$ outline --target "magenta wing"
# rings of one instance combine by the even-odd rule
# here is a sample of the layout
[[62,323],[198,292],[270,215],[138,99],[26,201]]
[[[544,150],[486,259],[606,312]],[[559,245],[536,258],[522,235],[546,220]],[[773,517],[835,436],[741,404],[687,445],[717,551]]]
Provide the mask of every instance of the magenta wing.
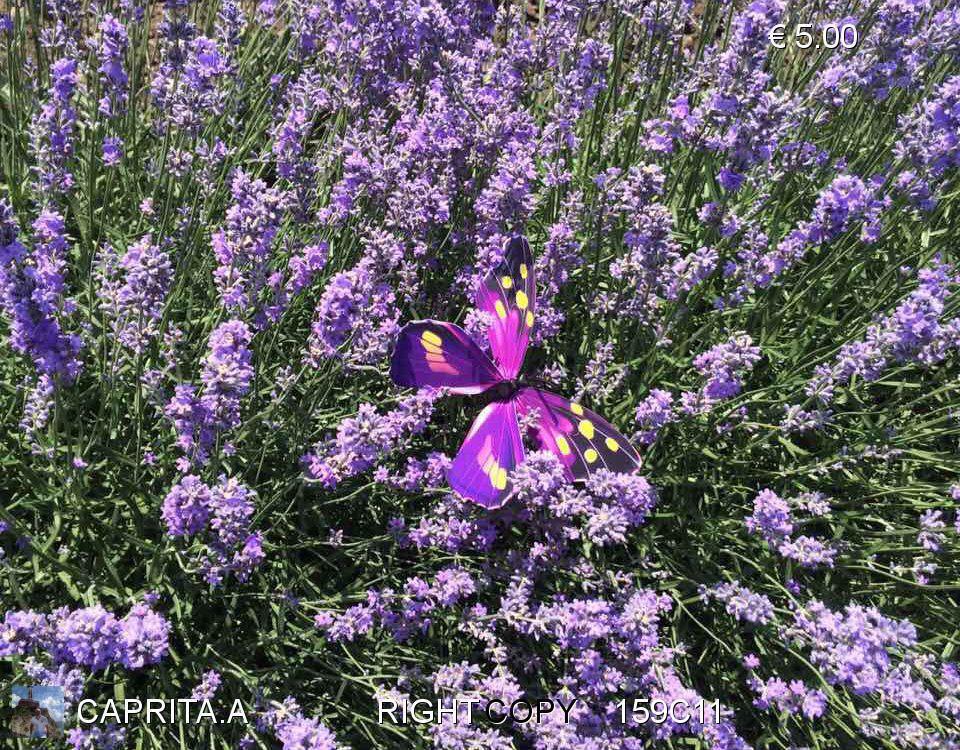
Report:
[[452,323],[430,320],[410,322],[402,328],[398,336],[391,362],[391,377],[397,385],[415,387],[431,386],[448,388],[459,394],[476,394],[482,392],[502,379],[495,365],[463,329]]
[[493,402],[487,405],[476,418],[447,474],[448,480],[452,488],[465,497],[488,509],[499,507],[509,498],[513,491],[513,483],[508,474],[523,461],[524,453],[517,417],[517,404],[515,400],[503,402]]
[[640,468],[641,460],[637,451],[621,433],[602,417],[578,404],[546,391],[525,387],[518,392],[517,398],[519,413],[525,415],[534,409],[539,413],[537,436],[540,446],[554,453],[564,465],[568,478],[574,480],[587,478],[593,471],[602,468],[621,473],[630,473]]
[[503,377],[510,380],[516,378],[522,365],[530,333],[535,321],[536,289],[532,254],[525,238],[516,236],[507,243],[503,260],[496,268],[485,276],[476,296],[476,307],[489,314],[492,322],[488,334],[492,352]]

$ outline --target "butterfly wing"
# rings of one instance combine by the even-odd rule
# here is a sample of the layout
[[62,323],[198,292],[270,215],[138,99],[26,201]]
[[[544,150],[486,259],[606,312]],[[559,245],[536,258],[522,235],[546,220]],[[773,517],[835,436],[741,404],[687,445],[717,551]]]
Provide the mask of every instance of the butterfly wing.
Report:
[[631,473],[640,467],[642,461],[637,451],[621,433],[602,417],[580,405],[543,390],[527,387],[518,391],[517,398],[521,415],[535,409],[539,412],[537,436],[541,447],[554,453],[563,463],[568,477],[572,480],[587,478],[593,471],[602,468],[621,473]]
[[469,336],[463,329],[452,323],[430,320],[410,322],[400,330],[391,361],[391,377],[397,385],[417,387],[431,386],[448,388],[457,394],[477,394],[500,381],[501,377],[492,361]]
[[517,377],[524,358],[530,333],[535,320],[536,290],[532,253],[526,238],[517,236],[508,241],[502,262],[485,276],[476,296],[476,306],[490,315],[492,321],[488,334],[493,354],[503,378],[511,380]]
[[493,402],[487,405],[476,418],[447,474],[451,487],[465,497],[489,509],[501,506],[513,492],[513,486],[508,474],[523,461],[524,453],[517,417],[517,404],[515,400],[503,402]]

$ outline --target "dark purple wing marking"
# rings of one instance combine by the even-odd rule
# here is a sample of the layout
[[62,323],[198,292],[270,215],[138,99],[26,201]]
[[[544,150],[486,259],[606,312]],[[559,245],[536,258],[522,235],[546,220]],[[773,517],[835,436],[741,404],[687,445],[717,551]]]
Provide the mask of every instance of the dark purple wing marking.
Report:
[[546,391],[526,387],[517,392],[518,411],[523,415],[534,409],[539,413],[537,436],[541,447],[554,453],[562,462],[570,480],[585,479],[595,470],[602,468],[621,473],[631,473],[640,467],[642,461],[637,451],[621,433],[602,417],[578,404]]
[[476,306],[490,315],[492,322],[488,334],[493,354],[503,378],[511,380],[517,377],[524,358],[530,333],[535,321],[536,289],[532,254],[526,239],[518,236],[513,238],[507,243],[503,260],[496,268],[485,276],[476,294]]
[[517,417],[517,405],[515,400],[505,402],[492,402],[483,409],[474,421],[447,475],[451,487],[465,497],[488,509],[499,507],[509,498],[513,491],[513,484],[508,474],[523,461],[524,453]]
[[416,387],[432,386],[450,388],[454,393],[467,394],[478,394],[502,379],[495,365],[462,328],[451,323],[431,320],[410,322],[400,331],[391,361],[391,377],[397,385]]

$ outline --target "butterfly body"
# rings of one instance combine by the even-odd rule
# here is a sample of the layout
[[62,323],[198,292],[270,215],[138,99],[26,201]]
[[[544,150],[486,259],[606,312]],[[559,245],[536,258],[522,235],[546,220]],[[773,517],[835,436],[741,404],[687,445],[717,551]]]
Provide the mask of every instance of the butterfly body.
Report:
[[484,391],[481,395],[490,401],[498,401],[503,402],[512,400],[521,387],[519,381],[509,380],[503,380]]
[[532,253],[524,237],[514,237],[508,242],[502,262],[484,278],[477,295],[477,307],[490,316],[489,337],[492,359],[459,326],[445,321],[425,320],[410,322],[400,331],[391,362],[391,376],[398,385],[418,387],[430,386],[447,388],[455,393],[478,396],[483,404],[447,474],[451,487],[464,496],[488,508],[501,506],[514,491],[509,475],[524,459],[524,448],[519,426],[520,418],[534,425],[533,432],[541,447],[556,454],[570,480],[583,479],[599,468],[626,473],[638,469],[641,459],[631,444],[606,420],[583,406],[541,388],[539,381],[527,381],[519,377],[530,333],[536,321],[536,291]]

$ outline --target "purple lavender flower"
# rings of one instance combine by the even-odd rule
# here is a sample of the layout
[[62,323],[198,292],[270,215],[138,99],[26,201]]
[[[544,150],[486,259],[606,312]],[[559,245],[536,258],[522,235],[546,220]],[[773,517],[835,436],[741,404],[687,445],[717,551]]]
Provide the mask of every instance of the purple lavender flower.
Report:
[[717,404],[739,394],[744,384],[744,375],[750,372],[761,357],[759,348],[754,346],[751,337],[744,333],[733,334],[729,340],[714,346],[694,359],[694,366],[699,373],[706,378],[706,382],[698,392],[684,392],[681,397],[683,411],[689,414],[703,414],[708,412]]
[[215,433],[211,424],[212,418],[197,396],[196,387],[192,384],[180,384],[174,387],[174,393],[164,408],[164,414],[173,424],[177,437],[177,443],[182,450],[195,457],[198,462],[205,462],[215,438]]
[[316,244],[306,245],[290,258],[288,266],[289,274],[284,293],[284,304],[309,286],[319,272],[326,266],[329,256],[329,247],[327,243],[322,242]]
[[64,277],[68,244],[62,216],[54,211],[43,211],[34,223],[36,246],[30,254],[18,239],[17,227],[10,205],[0,200],[0,292],[3,308],[10,321],[10,343],[13,349],[32,358],[39,374],[50,376],[56,382],[72,383],[82,366],[78,358],[82,345],[79,336],[64,333],[62,323],[73,311],[75,303],[64,295],[65,289]]
[[138,669],[161,661],[168,651],[169,647],[170,624],[163,616],[152,610],[147,603],[138,603],[132,607],[128,614],[118,622],[118,648],[120,664],[129,669]]
[[118,750],[126,744],[127,736],[127,729],[113,724],[107,724],[103,726],[95,726],[86,728],[76,727],[67,730],[67,741],[73,750]]
[[508,228],[522,227],[533,208],[534,198],[532,186],[536,171],[529,144],[526,138],[512,139],[503,146],[492,176],[476,201],[474,207],[478,220],[477,244],[483,273],[498,263],[501,251],[509,237]]
[[921,530],[917,537],[917,541],[925,550],[936,553],[940,551],[946,538],[942,530],[944,529],[946,525],[943,519],[943,515],[942,511],[930,509],[924,512],[920,517],[920,522]]
[[128,92],[128,77],[124,64],[129,42],[126,28],[117,18],[110,14],[106,14],[100,24],[99,29],[101,37],[97,52],[100,63],[99,68],[102,97],[99,102],[99,112],[108,119],[122,116],[126,111]]
[[[336,275],[328,284],[317,306],[308,344],[306,360],[315,366],[327,358],[342,357],[353,364],[366,364],[377,361],[386,355],[399,327],[397,322],[400,314],[396,307],[396,295],[393,287],[377,277],[370,259],[364,259],[351,270]],[[351,342],[350,351],[346,353],[339,351],[349,338]]]
[[285,95],[286,110],[274,126],[272,151],[280,176],[290,181],[296,191],[301,211],[306,212],[312,198],[314,177],[317,167],[306,152],[307,143],[317,111],[330,105],[329,94],[326,89],[326,80],[315,70],[311,68],[304,70],[288,88]]
[[210,490],[198,476],[188,475],[179,481],[167,494],[163,504],[162,516],[170,536],[191,536],[199,533],[206,528],[210,515]]
[[123,155],[123,142],[121,138],[114,136],[108,136],[104,138],[102,146],[102,155],[104,166],[109,167],[117,166],[121,162]]
[[[557,99],[552,108],[550,119],[543,130],[542,139],[559,151],[561,144],[573,149],[577,142],[575,125],[580,116],[592,106],[597,96],[605,89],[607,69],[613,56],[613,49],[608,42],[597,39],[585,39],[579,49],[571,50],[571,55],[576,55],[576,60],[554,85]],[[553,23],[545,24],[544,35],[556,34],[557,38],[553,40],[555,47],[561,49],[570,43],[563,37],[570,33],[570,21],[563,18],[564,13],[557,13]],[[550,161],[552,154],[549,150],[544,156],[546,161]],[[557,179],[554,184],[567,181]]]
[[254,492],[233,478],[221,477],[219,482],[212,490],[210,496],[211,519],[210,526],[216,537],[216,546],[224,550],[234,547],[246,540],[248,523],[254,508],[252,500],[256,497]]
[[794,514],[795,509],[806,511],[812,515],[821,517],[829,514],[830,506],[826,499],[818,493],[804,494],[788,500],[783,499],[769,489],[763,489],[754,500],[752,515],[745,519],[747,530],[760,536],[783,557],[797,561],[804,567],[811,568],[822,566],[832,567],[838,550],[820,540],[804,535],[793,537],[798,521]]
[[932,14],[933,4],[927,1],[886,0],[879,4],[872,19],[871,32],[858,47],[855,54],[848,58],[837,59],[820,72],[812,87],[812,94],[827,101],[837,109],[856,91],[863,91],[876,100],[884,100],[898,89],[914,89],[931,73],[942,54],[955,56],[957,52],[956,34],[960,24],[960,16],[953,7]]
[[366,601],[348,608],[342,614],[335,616],[328,612],[321,612],[314,619],[314,625],[325,632],[327,638],[334,642],[351,641],[370,632],[377,626],[386,629],[397,642],[404,642],[417,634],[425,633],[432,621],[431,615],[440,607],[452,607],[473,595],[477,590],[477,583],[472,575],[464,569],[456,566],[440,570],[431,583],[415,576],[404,583],[402,594],[398,596],[392,589],[368,590]]
[[[759,1],[748,4],[731,19],[729,41],[725,44],[712,44],[691,72],[687,89],[672,100],[666,116],[645,123],[647,147],[653,151],[672,152],[680,142],[708,151],[727,155],[730,162],[719,171],[718,180],[725,190],[736,192],[744,182],[747,170],[757,164],[766,163],[799,120],[799,107],[786,92],[770,87],[771,75],[763,68],[769,54],[768,31],[781,20],[786,6],[782,2]],[[695,90],[698,96],[696,106],[690,101]]]
[[211,241],[218,265],[214,272],[214,278],[224,305],[229,311],[258,311],[258,295],[268,282],[274,242],[283,213],[285,197],[281,190],[269,189],[262,180],[255,179],[242,170],[236,170],[231,179],[232,203],[227,213],[225,226],[213,234]]
[[797,561],[802,567],[813,568],[823,566],[832,567],[838,550],[817,539],[805,535],[801,535],[790,539],[786,539],[777,546],[777,550],[783,557]]
[[439,606],[449,607],[457,602],[470,596],[476,591],[476,584],[473,578],[465,569],[458,567],[451,567],[438,572],[433,585],[430,590],[429,595],[435,599]]
[[665,284],[664,295],[667,300],[676,300],[687,294],[709,277],[717,267],[719,257],[716,249],[711,247],[701,247],[692,253],[675,261],[669,270],[670,280]]
[[[532,334],[538,340],[548,339],[557,333],[565,318],[562,306],[553,304],[554,299],[568,282],[573,271],[582,264],[581,244],[576,238],[583,206],[582,197],[579,193],[567,198],[561,219],[549,228],[546,240],[536,260],[536,267],[538,287],[538,306],[537,325]],[[478,337],[471,331],[477,340],[485,340],[485,336]]]
[[728,262],[723,274],[737,285],[722,304],[727,307],[740,303],[755,289],[767,288],[777,279],[802,260],[808,251],[834,241],[850,229],[860,226],[860,239],[867,243],[875,242],[879,236],[883,211],[890,203],[889,198],[879,197],[877,184],[865,182],[857,176],[844,174],[837,177],[819,194],[809,220],[802,222],[785,236],[773,250],[767,250],[765,234],[761,243],[749,243],[738,253],[737,260]]
[[335,619],[332,625],[327,628],[327,637],[334,642],[351,641],[355,640],[357,636],[367,634],[375,625],[375,614],[372,608],[367,604],[359,604],[350,607]]
[[873,608],[850,604],[842,611],[832,611],[816,599],[796,611],[793,624],[786,633],[788,637],[794,638],[809,650],[809,658],[830,684],[847,686],[857,695],[884,692],[888,701],[924,710],[933,705],[932,697],[923,684],[898,667],[896,655],[914,646],[917,641],[916,630],[909,622],[889,619]]
[[616,504],[617,510],[623,514],[627,526],[640,526],[653,511],[658,499],[657,491],[645,477],[635,474],[628,474],[599,470],[591,474],[586,484],[586,488],[601,508]]
[[775,543],[792,535],[794,528],[794,521],[789,503],[782,499],[770,489],[763,489],[754,499],[752,515],[745,519],[747,529],[752,533],[761,535],[768,542]]
[[193,690],[190,697],[195,700],[212,700],[215,696],[219,689],[221,684],[221,674],[215,670],[208,670],[203,676],[201,681]]
[[182,11],[186,3],[167,2],[165,9],[164,16],[159,28],[160,61],[150,85],[151,97],[156,107],[162,111],[169,111],[176,91],[176,80],[183,72],[187,56],[188,45],[197,33],[196,27]]
[[830,410],[804,410],[798,405],[787,405],[785,409],[785,413],[780,425],[781,430],[787,434],[801,434],[820,429],[830,422],[831,414]]
[[51,615],[52,654],[55,660],[85,666],[94,671],[102,670],[119,658],[118,638],[119,634],[119,624],[115,616],[100,605],[96,605],[72,611],[60,610]]
[[34,385],[28,391],[24,401],[23,415],[20,421],[20,427],[24,434],[30,442],[32,452],[37,453],[42,452],[41,439],[44,429],[48,423],[55,397],[56,387],[53,378],[46,374],[42,374],[37,379]]
[[235,0],[222,0],[217,11],[216,29],[218,41],[222,49],[228,50],[228,54],[232,59],[240,45],[243,33],[247,26],[247,20],[240,3]]
[[254,511],[255,492],[234,478],[220,477],[217,483],[211,487],[203,483],[197,476],[187,475],[171,489],[164,500],[162,515],[168,534],[175,537],[191,537],[203,535],[204,547],[198,559],[205,580],[216,587],[232,574],[240,581],[246,581],[252,573],[265,559],[260,532],[250,533],[250,521]]
[[[659,310],[673,282],[668,272],[681,258],[679,246],[673,238],[673,218],[670,209],[658,202],[653,202],[634,213],[629,213],[629,227],[622,238],[628,254],[615,260],[610,266],[609,272],[628,292],[618,299],[617,308],[621,314],[641,320],[645,325],[652,326],[657,319]],[[634,202],[637,193],[644,196],[646,175],[641,178],[631,172],[630,177],[641,182],[641,186],[631,185],[628,195],[619,198],[623,211]]]
[[371,404],[362,404],[356,417],[346,419],[339,425],[335,438],[319,443],[312,451],[303,457],[307,477],[331,488],[344,479],[362,472],[374,465],[379,459],[394,450],[410,437],[424,430],[432,414],[435,401],[443,395],[441,390],[425,389],[402,401],[397,409],[380,415]]
[[198,133],[206,118],[223,109],[226,99],[224,80],[232,69],[230,59],[219,47],[217,41],[205,36],[195,36],[186,43],[187,51],[179,79],[167,79],[171,123],[189,133]]
[[291,698],[287,698],[282,705],[267,712],[263,719],[265,725],[272,731],[284,750],[339,750],[340,748],[333,733],[317,720],[304,716],[298,704]]
[[960,345],[960,323],[956,319],[942,321],[947,301],[952,294],[958,279],[953,267],[937,259],[928,267],[918,271],[919,286],[890,313],[869,326],[863,338],[843,345],[833,363],[819,366],[806,388],[808,395],[815,396],[823,403],[830,403],[836,388],[849,382],[852,377],[858,376],[867,381],[877,380],[893,363],[917,362],[928,366],[942,361],[950,351]]
[[594,354],[586,364],[583,375],[577,381],[575,398],[579,401],[589,397],[601,401],[610,398],[623,382],[628,373],[626,366],[615,364],[615,354],[613,342],[605,342],[598,345]]
[[105,247],[100,258],[99,276],[101,309],[110,321],[115,337],[134,353],[140,354],[159,336],[158,328],[172,281],[173,271],[169,254],[153,243],[151,235],[146,235],[138,242],[131,246],[120,259],[110,246]]
[[5,613],[0,630],[0,656],[6,657],[26,654],[49,641],[49,621],[47,615],[32,611],[16,611],[10,610]]
[[902,117],[899,128],[902,138],[894,145],[894,153],[899,158],[907,160],[915,172],[909,172],[908,179],[903,181],[903,187],[910,191],[910,197],[928,211],[934,204],[930,196],[931,186],[942,182],[946,172],[960,165],[960,159],[957,155],[960,133],[960,76],[954,76],[942,83],[930,98],[918,104],[913,112]]
[[636,438],[641,444],[648,445],[654,442],[663,427],[677,418],[673,408],[674,397],[670,392],[660,389],[652,389],[650,393],[636,408],[635,417],[641,429]]
[[749,681],[750,686],[757,696],[754,701],[755,706],[762,709],[775,708],[780,711],[795,714],[799,713],[808,719],[815,719],[821,717],[827,709],[827,697],[823,692],[817,689],[808,688],[802,681],[793,680],[788,683],[777,677],[772,677],[763,682],[755,677],[751,677]]
[[247,393],[254,373],[249,345],[253,335],[246,323],[236,319],[225,322],[212,331],[208,340],[208,351],[202,362],[201,380],[205,386],[199,398],[192,383],[178,385],[173,396],[165,407],[165,413],[173,422],[178,435],[178,445],[201,463],[206,461],[216,436],[240,425],[240,400]]
[[771,621],[774,615],[772,602],[765,596],[754,592],[737,581],[717,584],[711,587],[701,587],[700,592],[701,598],[706,602],[713,599],[723,604],[727,613],[733,615],[736,619],[754,624],[765,624]]
[[72,189],[74,181],[70,166],[74,151],[74,133],[77,115],[72,103],[78,81],[77,61],[62,57],[51,64],[51,83],[47,100],[43,105],[34,126],[33,145],[37,163],[35,168],[43,191],[54,197],[64,195]]

